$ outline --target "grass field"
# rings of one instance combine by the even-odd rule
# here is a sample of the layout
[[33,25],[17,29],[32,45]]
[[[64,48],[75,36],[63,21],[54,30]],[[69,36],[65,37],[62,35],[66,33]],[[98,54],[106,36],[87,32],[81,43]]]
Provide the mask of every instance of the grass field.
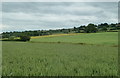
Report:
[[65,36],[76,35],[78,33],[72,33],[70,34],[57,34],[49,35],[39,36],[31,37],[32,39],[41,38],[52,37]]
[[55,37],[57,36],[49,37],[43,37],[39,38],[39,37],[35,39],[31,39],[31,41],[36,42],[60,42],[75,43],[79,43],[94,44],[98,44],[102,45],[100,44],[105,45],[118,45],[118,32],[103,32],[105,33],[101,32],[103,33],[96,33],[84,34],[82,33],[78,34],[74,35],[76,34],[72,35],[61,36]]
[[[3,64],[2,71],[3,71],[2,75],[5,76],[117,76],[118,66],[118,47],[116,46],[112,46],[113,45],[117,45],[117,41],[118,41],[117,37],[118,33],[110,32],[109,33],[105,33],[87,34],[80,34],[65,36],[60,36],[37,38],[32,39],[31,42],[9,42],[5,41],[4,40],[2,50],[3,48],[3,58],[2,56]],[[86,43],[85,45],[79,44],[75,44],[78,43]],[[88,44],[96,44],[94,45],[86,45]],[[57,41],[62,42],[61,43],[57,43],[59,42]],[[63,42],[65,42],[66,43],[62,43]],[[103,45],[105,46],[100,46]],[[111,46],[107,46],[108,45],[109,45]]]

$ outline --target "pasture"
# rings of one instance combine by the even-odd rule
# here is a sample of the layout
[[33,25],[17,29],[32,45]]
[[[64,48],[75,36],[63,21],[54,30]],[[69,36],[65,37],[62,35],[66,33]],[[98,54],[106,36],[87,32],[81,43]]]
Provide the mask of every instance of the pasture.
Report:
[[[117,76],[118,66],[118,49],[117,45],[118,37],[118,33],[116,32],[109,32],[107,33],[99,33],[83,34],[69,35],[59,36],[38,38],[34,38],[29,42],[17,42],[3,41],[2,44],[2,51],[3,49],[2,58],[3,63],[2,70],[2,75],[5,76]],[[79,44],[81,43],[86,43],[84,44]],[[93,44],[94,45],[89,45],[89,44]]]
[[35,39],[31,39],[32,42],[57,42],[72,43],[84,43],[89,44],[104,45],[118,45],[118,32],[103,32],[99,33],[83,33],[71,35],[58,36],[56,37],[57,36],[49,37],[40,37],[39,39],[39,37]]

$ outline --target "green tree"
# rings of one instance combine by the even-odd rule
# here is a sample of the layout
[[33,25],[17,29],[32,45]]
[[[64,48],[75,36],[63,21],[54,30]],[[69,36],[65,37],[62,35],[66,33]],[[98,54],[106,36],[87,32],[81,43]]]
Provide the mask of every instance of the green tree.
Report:
[[12,41],[15,39],[15,36],[10,36],[8,39]]
[[89,23],[91,24],[87,24],[89,25],[85,28],[85,32],[88,33],[93,33],[97,32],[97,27],[96,29],[97,26],[93,24]]
[[30,39],[30,36],[20,36],[20,41],[30,41],[31,37]]
[[102,29],[101,27],[101,31],[105,31],[106,32],[108,30],[107,27],[103,27]]

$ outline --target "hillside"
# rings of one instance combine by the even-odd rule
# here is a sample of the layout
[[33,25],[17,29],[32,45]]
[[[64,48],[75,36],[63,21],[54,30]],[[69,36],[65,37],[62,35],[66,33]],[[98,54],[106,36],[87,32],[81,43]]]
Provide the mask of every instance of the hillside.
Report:
[[78,43],[82,44],[82,43],[86,44],[90,44],[105,45],[118,45],[118,32],[104,32],[100,33],[85,33],[77,34],[71,35],[73,34],[63,35],[59,35],[59,34],[55,36],[54,35],[48,36],[42,36],[38,37],[40,36],[34,38],[34,36],[31,40],[31,42],[54,42],[63,43],[61,42],[66,43]]

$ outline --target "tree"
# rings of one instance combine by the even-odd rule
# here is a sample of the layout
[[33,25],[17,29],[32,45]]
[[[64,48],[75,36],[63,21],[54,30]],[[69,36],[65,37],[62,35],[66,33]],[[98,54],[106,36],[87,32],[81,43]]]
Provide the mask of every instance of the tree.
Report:
[[106,32],[108,30],[107,27],[103,27],[102,29],[101,27],[101,31],[105,31]]
[[15,38],[15,36],[10,36],[9,39],[11,41],[13,41]]
[[30,39],[30,36],[20,36],[20,41],[30,41],[31,37]]
[[85,28],[85,32],[88,33],[93,33],[97,32],[97,30],[96,25],[89,23],[91,24],[87,24],[89,25]]
[[78,28],[74,27],[74,31],[78,30],[76,29]]

